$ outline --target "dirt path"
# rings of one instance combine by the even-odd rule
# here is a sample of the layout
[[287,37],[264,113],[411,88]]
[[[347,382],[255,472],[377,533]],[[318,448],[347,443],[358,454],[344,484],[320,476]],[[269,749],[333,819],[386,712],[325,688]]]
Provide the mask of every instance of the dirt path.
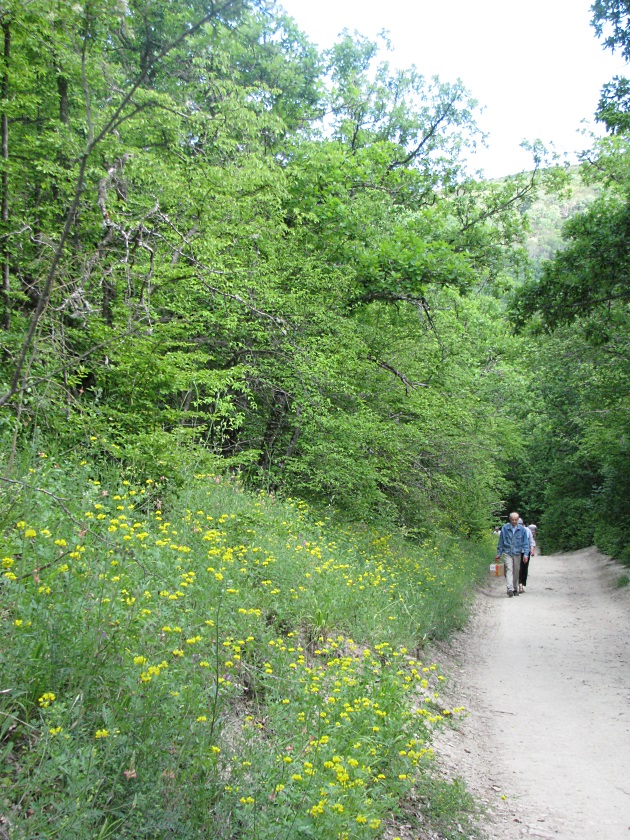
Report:
[[485,833],[492,840],[508,840],[530,836],[561,838],[565,840],[630,840],[630,587],[618,588],[614,585],[623,569],[593,549],[533,559],[526,595],[508,600],[503,580],[490,578],[477,600],[478,609],[470,627],[453,643],[454,659],[445,666],[453,676],[449,690],[471,713],[454,728],[437,736],[436,751],[448,772],[464,778],[470,788],[486,803],[489,813]]

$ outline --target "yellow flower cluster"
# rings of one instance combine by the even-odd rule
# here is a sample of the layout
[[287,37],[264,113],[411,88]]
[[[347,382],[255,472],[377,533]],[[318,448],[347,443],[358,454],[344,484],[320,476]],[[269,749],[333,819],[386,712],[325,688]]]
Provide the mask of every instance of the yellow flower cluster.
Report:
[[[90,503],[83,511],[85,531],[53,535],[37,523],[17,522],[20,543],[8,549],[19,559],[25,539],[52,552],[34,584],[28,565],[24,577],[17,580],[13,555],[2,558],[1,566],[17,601],[23,591],[24,612],[12,607],[11,620],[24,637],[36,613],[26,609],[32,597],[49,604],[75,593],[87,607],[76,620],[98,625],[97,649],[106,650],[110,637],[118,639],[113,696],[133,697],[133,707],[148,709],[168,726],[184,725],[229,782],[224,795],[234,796],[234,807],[251,811],[256,802],[286,803],[320,826],[318,836],[341,837],[348,829],[382,831],[382,817],[412,785],[421,765],[430,755],[429,728],[458,710],[442,710],[438,690],[441,679],[434,664],[424,664],[408,652],[416,629],[413,616],[434,610],[428,595],[450,585],[450,561],[444,561],[430,545],[422,553],[401,554],[391,536],[360,536],[349,531],[334,541],[321,522],[313,526],[304,503],[289,502],[284,509],[264,494],[244,502],[234,489],[221,485],[219,501],[232,507],[217,511],[217,483],[199,479],[198,495],[210,499],[178,513],[150,509],[145,491],[128,485],[110,498],[95,481]],[[253,699],[257,715],[237,715],[243,730],[233,737],[240,752],[210,743],[215,727],[203,723],[234,717],[234,708],[244,709]],[[110,737],[110,729],[94,727],[102,718],[102,711],[89,730],[97,741]],[[44,709],[57,698],[49,691],[38,699]],[[47,722],[51,736],[64,730]],[[114,716],[117,726],[132,726]],[[172,736],[164,751],[180,737]]]

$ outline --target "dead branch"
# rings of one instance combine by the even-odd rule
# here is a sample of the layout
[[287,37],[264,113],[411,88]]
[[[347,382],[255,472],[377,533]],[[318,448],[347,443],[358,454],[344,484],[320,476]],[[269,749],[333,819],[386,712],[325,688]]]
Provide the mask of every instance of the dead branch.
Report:
[[[136,92],[146,80],[148,74],[163,58],[196,33],[207,23],[211,21],[221,10],[214,7],[195,24],[189,26],[174,40],[168,44],[146,64],[112,115],[97,135],[93,137],[93,129],[91,123],[91,113],[88,113],[89,135],[85,150],[81,158],[73,199],[67,212],[63,229],[50,266],[18,358],[8,391],[0,396],[0,407],[4,406],[18,391],[23,368],[39,322],[46,307],[57,272],[79,205],[85,184],[85,175],[88,161],[94,150],[121,120],[127,106],[131,103]],[[229,1],[221,8],[229,6]],[[89,110],[89,97],[86,104]]]
[[388,363],[381,359],[370,354],[367,354],[367,359],[383,369],[391,373],[399,379],[401,380],[405,387],[406,394],[409,395],[409,389],[415,390],[421,387],[429,387],[428,383],[412,382],[401,372]]

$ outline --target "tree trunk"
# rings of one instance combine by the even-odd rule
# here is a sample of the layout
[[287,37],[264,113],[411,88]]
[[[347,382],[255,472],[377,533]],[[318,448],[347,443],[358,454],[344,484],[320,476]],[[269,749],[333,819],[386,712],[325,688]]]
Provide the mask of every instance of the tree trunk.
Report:
[[9,135],[7,110],[9,89],[9,68],[11,41],[11,35],[10,22],[5,22],[2,27],[4,36],[3,59],[4,68],[0,91],[1,98],[4,104],[2,116],[1,131],[2,159],[3,163],[2,180],[2,194],[0,214],[0,218],[3,236],[1,257],[2,265],[2,285],[4,301],[4,310],[3,325],[5,329],[9,330],[11,318],[10,296],[9,246],[8,238],[9,205],[9,176],[8,172],[9,150]]
[[261,453],[258,465],[266,471],[270,468],[272,461],[272,457],[275,440],[281,431],[284,421],[284,417],[289,407],[289,397],[287,393],[281,390],[276,389],[273,394],[272,405],[261,447]]
[[292,457],[296,449],[301,432],[301,423],[300,419],[301,415],[301,410],[299,406],[295,406],[295,412],[297,420],[292,436],[284,456],[283,464]]
[[68,81],[68,79],[60,71],[57,77],[57,84],[59,99],[59,117],[62,124],[67,125],[69,121]]

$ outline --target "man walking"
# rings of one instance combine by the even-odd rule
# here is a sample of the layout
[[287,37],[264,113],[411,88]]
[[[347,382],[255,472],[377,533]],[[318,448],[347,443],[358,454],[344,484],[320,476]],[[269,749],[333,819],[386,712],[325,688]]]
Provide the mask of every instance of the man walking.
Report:
[[514,512],[509,515],[509,522],[502,526],[499,536],[497,551],[497,559],[504,563],[508,598],[518,595],[518,588],[521,552],[526,563],[529,559],[530,551],[530,544],[528,535],[523,525],[519,525],[519,514]]

